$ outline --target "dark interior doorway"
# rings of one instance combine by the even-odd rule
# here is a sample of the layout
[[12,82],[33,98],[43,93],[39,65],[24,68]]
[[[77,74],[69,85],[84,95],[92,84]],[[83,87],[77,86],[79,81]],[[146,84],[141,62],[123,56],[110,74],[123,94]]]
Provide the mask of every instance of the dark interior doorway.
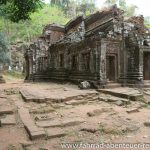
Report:
[[117,67],[116,65],[117,65],[116,61],[116,57],[112,55],[109,56],[109,54],[106,58],[106,66],[107,70],[106,71],[107,81],[116,81],[116,77],[117,71],[116,73],[117,69],[116,71]]
[[143,70],[144,80],[150,80],[150,52],[145,52],[143,56],[144,56],[143,61],[144,59],[144,69]]

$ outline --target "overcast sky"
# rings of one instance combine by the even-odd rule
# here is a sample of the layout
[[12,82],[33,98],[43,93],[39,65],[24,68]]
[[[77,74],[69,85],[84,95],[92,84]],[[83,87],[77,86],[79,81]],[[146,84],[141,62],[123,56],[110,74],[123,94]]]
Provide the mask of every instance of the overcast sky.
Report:
[[[150,18],[150,0],[126,0],[127,4],[133,4],[137,6],[138,7],[137,14],[143,14],[145,16],[149,16]],[[100,8],[104,6],[103,5],[105,1],[106,0],[96,0],[96,6]],[[49,2],[51,0],[45,0],[45,2]]]

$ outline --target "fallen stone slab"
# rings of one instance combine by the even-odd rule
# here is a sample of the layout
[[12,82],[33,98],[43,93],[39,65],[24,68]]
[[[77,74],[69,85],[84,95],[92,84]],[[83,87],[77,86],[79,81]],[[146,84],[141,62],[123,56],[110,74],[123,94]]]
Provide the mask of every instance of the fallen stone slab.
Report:
[[16,123],[15,116],[13,115],[6,115],[6,117],[1,119],[1,126],[6,125],[15,125]]
[[60,129],[48,129],[47,132],[47,138],[46,136],[47,139],[58,138],[62,137],[67,135],[67,134],[64,130]]
[[13,114],[14,110],[14,108],[10,107],[4,107],[0,108],[0,115],[9,114]]
[[36,122],[36,125],[40,127],[46,128],[51,127],[60,127],[73,126],[78,125],[84,122],[85,122],[85,120],[81,118],[77,118],[73,119],[66,119],[64,120],[65,119],[61,120],[45,121],[42,121]]
[[65,102],[65,104],[70,105],[75,105],[86,104],[88,102],[84,100],[73,100]]
[[140,112],[138,108],[134,108],[129,110],[125,111],[128,113],[133,113]]

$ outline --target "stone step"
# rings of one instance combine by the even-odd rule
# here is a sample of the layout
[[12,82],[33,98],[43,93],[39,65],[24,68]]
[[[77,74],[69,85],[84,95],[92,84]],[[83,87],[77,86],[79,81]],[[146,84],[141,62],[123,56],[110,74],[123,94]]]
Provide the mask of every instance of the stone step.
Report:
[[31,101],[39,103],[42,103],[47,101],[46,97],[41,96],[37,96],[33,95],[27,91],[25,90],[20,90],[20,93],[22,97],[24,100],[24,101],[28,102]]
[[76,105],[85,104],[89,101],[81,100],[73,100],[65,102],[65,104],[70,105]]
[[105,90],[106,89],[117,88],[122,87],[122,85],[118,83],[109,83],[106,85],[104,85]]
[[78,125],[86,121],[81,118],[76,118],[74,119],[66,119],[60,120],[46,121],[40,121],[36,122],[36,125],[39,127],[45,128],[52,127],[60,127],[73,126]]
[[7,125],[15,125],[16,123],[15,116],[13,115],[6,115],[6,117],[1,119],[0,122],[1,125],[0,126]]
[[4,107],[0,108],[0,115],[9,114],[13,114],[14,110],[14,108],[10,107]]
[[64,130],[60,129],[57,129],[53,128],[51,129],[47,129],[46,132],[47,133],[46,137],[47,139],[58,138],[62,137],[67,135],[67,134]]
[[99,89],[97,90],[101,93],[103,93],[111,95],[122,98],[124,98],[135,101],[137,100],[138,101],[143,100],[143,96],[139,91],[132,88],[116,88],[114,89]]

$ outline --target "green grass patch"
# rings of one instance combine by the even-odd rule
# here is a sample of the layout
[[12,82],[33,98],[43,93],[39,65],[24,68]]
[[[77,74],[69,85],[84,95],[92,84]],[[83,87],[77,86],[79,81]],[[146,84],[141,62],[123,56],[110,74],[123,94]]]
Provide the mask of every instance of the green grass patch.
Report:
[[4,71],[3,74],[3,76],[5,79],[6,80],[21,79],[24,79],[25,77],[25,76],[22,72],[12,71]]

